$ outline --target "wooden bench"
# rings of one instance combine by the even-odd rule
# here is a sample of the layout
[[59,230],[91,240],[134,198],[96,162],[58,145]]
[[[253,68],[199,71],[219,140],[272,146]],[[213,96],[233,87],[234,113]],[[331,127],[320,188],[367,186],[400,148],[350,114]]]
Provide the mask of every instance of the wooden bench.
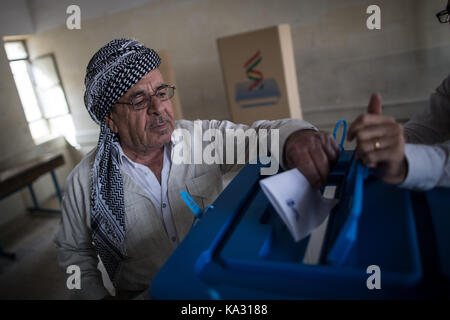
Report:
[[[46,154],[29,161],[0,171],[0,200],[26,187],[29,189],[34,207],[28,208],[31,212],[40,211],[38,212],[57,213],[61,213],[61,210],[41,208],[37,200],[32,184],[36,180],[43,175],[50,172],[59,201],[62,202],[62,194],[54,170],[58,167],[62,166],[65,162],[62,154]],[[0,244],[0,255],[14,258],[14,254],[4,252]]]

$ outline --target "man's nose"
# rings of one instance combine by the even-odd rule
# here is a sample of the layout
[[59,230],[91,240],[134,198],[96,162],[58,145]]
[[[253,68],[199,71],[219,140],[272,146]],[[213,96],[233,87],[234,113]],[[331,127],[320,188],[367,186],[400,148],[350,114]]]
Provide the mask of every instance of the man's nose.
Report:
[[156,116],[161,115],[164,108],[162,103],[158,98],[154,97],[152,97],[150,105],[147,111],[149,115],[154,115]]

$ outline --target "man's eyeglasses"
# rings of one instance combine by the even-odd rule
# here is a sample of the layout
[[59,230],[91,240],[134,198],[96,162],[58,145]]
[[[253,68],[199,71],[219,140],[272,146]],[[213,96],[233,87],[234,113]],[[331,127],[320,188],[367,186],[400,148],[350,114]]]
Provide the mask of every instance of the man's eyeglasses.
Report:
[[136,95],[131,98],[130,102],[122,102],[118,101],[117,104],[122,104],[131,105],[134,110],[140,110],[145,109],[151,106],[153,97],[155,97],[161,101],[165,101],[172,98],[174,95],[175,87],[168,85],[164,85],[159,87],[154,94],[140,93]]
[[441,11],[436,14],[436,16],[438,19],[440,23],[448,23],[450,20],[450,7],[448,6],[447,5],[447,9]]

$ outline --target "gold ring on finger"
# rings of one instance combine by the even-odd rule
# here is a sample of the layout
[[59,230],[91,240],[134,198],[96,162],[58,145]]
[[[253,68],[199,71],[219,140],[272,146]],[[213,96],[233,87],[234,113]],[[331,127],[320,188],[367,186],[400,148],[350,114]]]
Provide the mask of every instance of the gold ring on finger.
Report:
[[374,144],[375,145],[375,149],[377,150],[381,148],[381,145],[378,139],[377,139]]

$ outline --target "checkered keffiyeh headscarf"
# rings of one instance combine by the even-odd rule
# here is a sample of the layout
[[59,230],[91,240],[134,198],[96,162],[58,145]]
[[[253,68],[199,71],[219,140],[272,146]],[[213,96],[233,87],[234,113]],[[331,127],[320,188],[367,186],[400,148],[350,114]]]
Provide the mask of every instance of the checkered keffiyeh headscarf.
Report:
[[126,257],[125,234],[126,230],[125,219],[123,182],[118,159],[119,152],[116,144],[118,137],[111,131],[106,123],[105,117],[109,114],[111,107],[134,85],[146,74],[160,65],[161,59],[155,51],[134,40],[126,39],[115,39],[104,46],[93,56],[87,67],[85,81],[86,90],[84,96],[85,104],[90,115],[96,123],[100,125],[100,133],[94,162],[90,175],[91,197],[91,225],[93,242],[112,282],[116,285],[119,263]]

